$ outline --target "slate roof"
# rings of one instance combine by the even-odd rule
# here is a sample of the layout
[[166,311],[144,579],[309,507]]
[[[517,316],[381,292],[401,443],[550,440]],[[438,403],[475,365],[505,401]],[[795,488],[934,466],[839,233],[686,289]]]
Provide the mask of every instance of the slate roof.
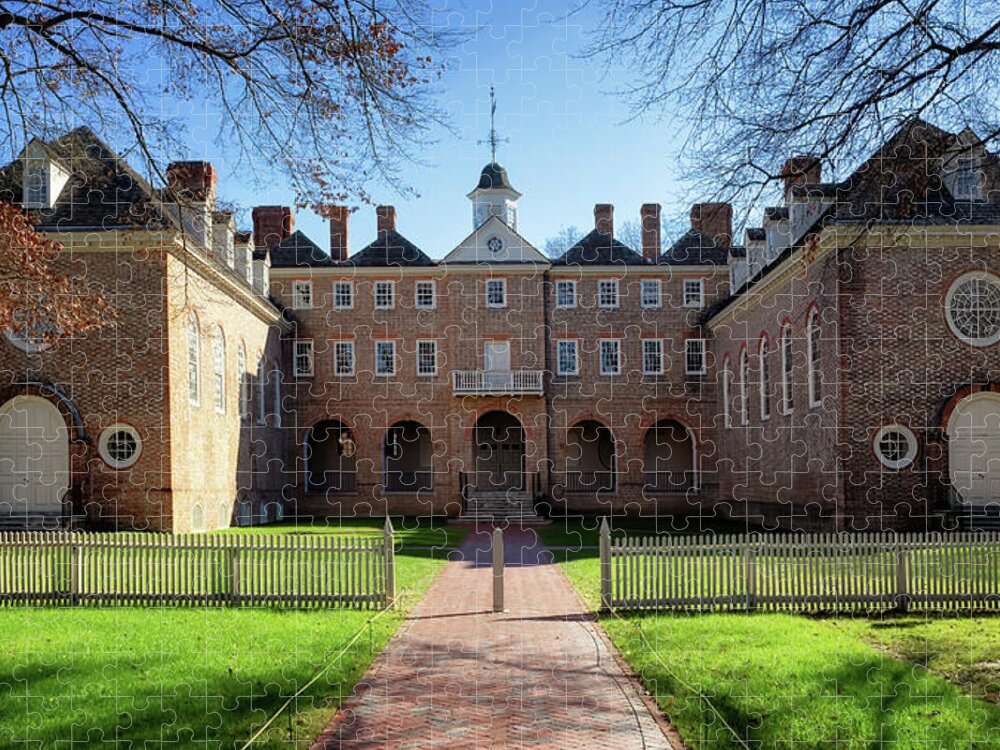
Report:
[[658,264],[675,265],[700,265],[723,266],[728,264],[729,248],[717,245],[711,238],[692,228],[689,230],[658,258]]
[[649,265],[649,263],[642,255],[611,236],[595,229],[568,249],[558,258],[552,261],[553,266]]
[[364,267],[419,267],[436,266],[435,262],[415,245],[398,232],[390,231],[338,265]]
[[301,231],[297,230],[278,244],[271,248],[271,255],[272,267],[290,268],[295,267],[322,267],[335,265],[330,256]]
[[477,185],[477,189],[508,189],[513,190],[511,185],[505,168],[495,162],[491,162],[484,167],[481,173],[479,181]]

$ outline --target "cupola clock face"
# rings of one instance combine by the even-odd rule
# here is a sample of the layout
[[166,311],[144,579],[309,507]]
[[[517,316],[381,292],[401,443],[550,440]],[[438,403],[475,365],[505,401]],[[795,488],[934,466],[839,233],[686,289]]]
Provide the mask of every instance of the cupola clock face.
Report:
[[491,253],[496,254],[500,252],[503,248],[503,241],[498,237],[493,236],[487,242],[487,246]]

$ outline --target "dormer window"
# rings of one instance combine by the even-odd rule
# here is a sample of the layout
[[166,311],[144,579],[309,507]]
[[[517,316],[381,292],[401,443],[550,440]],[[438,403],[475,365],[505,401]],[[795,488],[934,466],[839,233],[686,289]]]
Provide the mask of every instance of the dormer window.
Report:
[[46,208],[50,206],[49,199],[49,175],[46,161],[41,158],[29,157],[24,160],[23,203],[25,208]]
[[959,200],[980,200],[980,193],[979,174],[975,159],[970,157],[959,157],[957,161],[957,166],[954,177],[953,190],[954,197]]

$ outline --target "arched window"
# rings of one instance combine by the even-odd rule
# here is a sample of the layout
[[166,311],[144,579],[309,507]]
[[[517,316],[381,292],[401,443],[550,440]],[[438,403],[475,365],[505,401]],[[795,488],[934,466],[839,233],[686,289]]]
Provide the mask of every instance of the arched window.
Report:
[[223,413],[225,409],[225,342],[223,333],[221,328],[216,328],[213,345],[213,364],[214,398],[215,408],[217,412]]
[[729,356],[725,355],[723,363],[722,380],[721,388],[722,392],[723,420],[723,427],[727,428],[731,427],[730,396],[730,381],[731,377]]
[[818,311],[813,310],[809,316],[807,328],[808,348],[808,385],[810,407],[820,406],[822,400],[821,387],[821,374],[820,370],[821,360],[821,331],[819,320]]
[[200,336],[198,320],[192,311],[189,315],[188,338],[188,365],[189,387],[189,399],[191,403],[197,405],[200,399]]
[[257,385],[256,404],[257,424],[262,425],[266,424],[266,405],[265,401],[266,391],[265,387],[266,379],[265,361],[262,355],[258,355],[257,364]]
[[792,391],[793,375],[793,369],[792,332],[790,324],[786,324],[782,330],[780,347],[782,372],[782,413],[787,415],[793,412],[793,395]]
[[239,412],[241,419],[246,420],[249,414],[249,387],[247,375],[247,362],[245,344],[241,341],[238,346],[237,359],[237,390],[239,398]]
[[742,425],[746,426],[749,422],[748,397],[747,390],[749,371],[748,351],[744,348],[740,352],[739,375],[740,421]]
[[771,401],[770,396],[770,381],[768,363],[768,355],[769,343],[766,335],[761,338],[759,346],[759,379],[760,415],[762,420],[767,420],[770,416]]
[[272,394],[274,411],[273,424],[274,427],[280,427],[282,419],[282,408],[281,373],[276,363],[272,368],[271,373]]

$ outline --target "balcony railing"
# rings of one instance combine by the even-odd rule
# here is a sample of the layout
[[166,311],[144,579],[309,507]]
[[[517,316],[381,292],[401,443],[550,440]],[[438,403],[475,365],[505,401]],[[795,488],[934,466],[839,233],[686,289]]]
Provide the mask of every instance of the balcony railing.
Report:
[[386,471],[383,480],[386,492],[414,492],[427,491],[433,489],[433,473],[429,471],[406,472],[396,471]]
[[352,471],[327,471],[323,472],[309,472],[307,476],[308,492],[323,492],[346,493],[355,492],[357,488],[356,473]]
[[458,395],[541,395],[543,391],[543,370],[488,371],[484,370],[452,371],[453,394]]
[[567,494],[592,493],[602,491],[614,491],[616,484],[616,477],[613,471],[568,471],[557,477],[557,482],[562,484]]
[[686,492],[695,488],[693,478],[689,472],[645,472],[645,486],[647,491],[660,493],[681,492]]

